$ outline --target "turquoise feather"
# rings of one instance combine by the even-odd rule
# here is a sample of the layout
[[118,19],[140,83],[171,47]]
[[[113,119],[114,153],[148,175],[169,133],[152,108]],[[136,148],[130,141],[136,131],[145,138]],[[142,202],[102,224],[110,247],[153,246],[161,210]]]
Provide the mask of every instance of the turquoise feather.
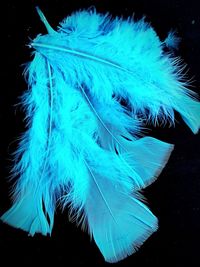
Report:
[[[144,203],[140,190],[154,182],[166,164],[174,146],[150,137],[141,137],[146,123],[160,124],[174,124],[174,110],[179,112],[184,120],[194,133],[198,132],[200,125],[200,105],[194,93],[188,89],[178,59],[163,52],[164,46],[175,43],[175,37],[172,33],[166,42],[161,42],[152,27],[142,19],[136,22],[131,19],[111,18],[109,14],[98,14],[95,10],[79,11],[66,18],[60,25],[57,31],[53,30],[38,7],[38,12],[48,31],[47,35],[38,35],[29,45],[35,50],[33,61],[27,65],[25,73],[28,81],[28,89],[20,99],[26,113],[27,130],[22,137],[14,157],[15,161],[12,171],[12,178],[19,177],[13,189],[13,206],[2,216],[1,220],[32,235],[39,233],[46,235],[52,232],[56,205],[68,206],[70,219],[87,228],[107,262],[116,262],[132,254],[158,227],[157,219]],[[126,101],[126,107],[120,103]]]

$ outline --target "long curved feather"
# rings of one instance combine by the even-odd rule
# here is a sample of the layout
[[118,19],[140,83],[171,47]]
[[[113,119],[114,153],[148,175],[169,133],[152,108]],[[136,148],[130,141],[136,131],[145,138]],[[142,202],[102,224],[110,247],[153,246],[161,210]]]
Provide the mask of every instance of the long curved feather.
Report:
[[[163,45],[152,28],[142,20],[136,22],[129,20],[125,21],[118,18],[112,19],[107,15],[98,14],[94,11],[84,11],[74,13],[63,22],[57,33],[49,35],[39,36],[31,43],[31,46],[41,53],[45,55],[53,64],[58,65],[63,72],[68,74],[67,80],[71,83],[85,84],[91,94],[105,102],[109,101],[113,94],[123,97],[130,105],[134,114],[140,114],[143,118],[156,124],[160,121],[167,120],[174,124],[174,114],[173,110],[180,112],[186,122],[193,132],[197,133],[200,126],[200,120],[198,115],[200,110],[200,103],[194,98],[198,97],[191,90],[187,89],[187,83],[181,70],[180,60],[169,55],[163,53]],[[69,71],[66,72],[66,65]],[[89,39],[89,32],[91,35]]]
[[[97,102],[99,101],[93,99],[94,105],[81,86],[80,87],[86,100],[99,121],[98,132],[99,142],[102,147],[113,152],[117,151],[117,152],[121,159],[126,164],[128,169],[132,169],[134,174],[136,169],[139,176],[140,180],[133,179],[134,188],[137,190],[144,188],[155,180],[165,166],[173,149],[173,145],[162,142],[154,138],[146,137],[137,140],[136,136],[139,134],[141,127],[139,121],[130,117],[124,108],[113,98],[110,101],[109,105]],[[129,154],[129,160],[122,155]],[[135,136],[135,137],[129,133],[132,132]],[[132,165],[130,159],[132,159]]]
[[[32,62],[29,67],[29,75],[28,79],[31,89],[22,96],[22,101],[27,113],[26,117],[27,123],[30,127],[23,135],[17,151],[15,153],[15,161],[17,162],[12,169],[12,179],[19,175],[20,177],[15,185],[13,197],[14,203],[12,208],[4,214],[1,218],[4,222],[27,231],[32,235],[36,232],[44,234],[50,233],[53,225],[53,219],[54,207],[50,190],[47,189],[49,185],[48,161],[51,138],[52,112],[53,99],[52,92],[52,80],[50,66],[47,60],[41,55],[36,53]],[[50,221],[48,224],[47,216],[49,216]],[[45,207],[43,211],[43,203]]]

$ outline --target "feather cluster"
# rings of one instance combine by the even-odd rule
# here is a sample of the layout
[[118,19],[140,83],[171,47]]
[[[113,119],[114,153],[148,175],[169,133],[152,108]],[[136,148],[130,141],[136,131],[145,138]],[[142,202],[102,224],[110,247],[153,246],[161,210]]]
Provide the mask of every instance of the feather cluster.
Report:
[[141,133],[146,124],[174,124],[174,111],[178,111],[184,120],[194,133],[198,132],[200,125],[200,104],[195,98],[195,94],[188,89],[179,60],[164,52],[165,48],[178,41],[172,32],[163,43],[151,26],[142,19],[138,21],[131,19],[113,18],[108,14],[99,14],[93,9],[77,11],[63,21],[56,31],[51,28],[41,11],[37,8],[38,12],[48,31],[47,35],[38,35],[29,45],[34,49],[33,60],[27,65],[25,73],[29,87],[20,100],[26,112],[27,129],[22,137],[14,157],[15,163],[12,169],[12,177],[18,178],[13,190],[13,206],[0,218],[6,223],[26,231],[31,235],[37,233],[50,234],[53,228],[55,207],[59,204],[69,208],[69,218],[87,228],[107,262],[116,262],[133,253],[157,228],[157,219],[144,203],[140,190],[152,183],[158,176],[164,167],[174,146],[150,137],[142,137]]

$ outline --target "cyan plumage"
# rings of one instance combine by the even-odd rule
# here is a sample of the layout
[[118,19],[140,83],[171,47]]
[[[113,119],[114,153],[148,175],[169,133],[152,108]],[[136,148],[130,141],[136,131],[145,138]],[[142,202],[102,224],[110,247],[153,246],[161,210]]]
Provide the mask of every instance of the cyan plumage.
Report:
[[[39,35],[29,44],[34,50],[32,62],[27,65],[25,73],[29,87],[20,100],[26,111],[27,130],[22,137],[14,157],[15,161],[12,171],[12,177],[18,177],[13,190],[13,206],[1,218],[4,222],[27,231],[31,235],[37,233],[48,234],[52,232],[56,204],[69,205],[69,217],[89,230],[106,261],[117,262],[134,252],[157,228],[157,219],[143,202],[143,198],[139,191],[153,182],[163,169],[174,146],[150,137],[140,137],[144,126],[149,123],[157,124],[174,123],[174,110],[178,111],[194,133],[198,132],[200,125],[200,104],[195,98],[195,94],[189,90],[178,58],[164,52],[165,47],[176,46],[178,40],[171,32],[165,42],[160,41],[152,27],[142,19],[136,22],[131,19],[113,18],[108,14],[99,14],[93,9],[75,12],[61,23],[56,32],[51,28],[41,11],[37,10],[48,31],[47,35]],[[122,105],[123,100],[127,105]]]

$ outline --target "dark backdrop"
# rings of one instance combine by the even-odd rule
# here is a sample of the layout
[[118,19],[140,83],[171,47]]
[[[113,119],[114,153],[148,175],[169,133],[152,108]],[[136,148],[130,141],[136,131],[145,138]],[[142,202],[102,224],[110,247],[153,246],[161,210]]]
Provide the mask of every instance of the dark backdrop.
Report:
[[[2,53],[1,57],[4,68],[1,72],[3,81],[1,86],[0,97],[1,140],[0,145],[0,215],[10,207],[10,202],[8,197],[9,185],[6,179],[9,173],[9,154],[16,149],[16,142],[13,142],[24,129],[23,115],[21,110],[14,108],[18,96],[27,88],[22,73],[22,63],[30,61],[30,49],[26,46],[29,42],[29,38],[33,38],[39,33],[45,33],[45,29],[38,17],[34,7],[38,4],[43,11],[53,27],[57,27],[58,22],[73,11],[85,7],[96,6],[97,11],[104,12],[108,11],[114,15],[122,15],[126,17],[135,13],[135,17],[140,18],[143,14],[155,29],[161,38],[165,38],[167,33],[171,28],[176,30],[182,40],[178,54],[184,59],[188,66],[188,77],[193,77],[193,90],[200,93],[200,74],[199,70],[200,54],[200,18],[199,14],[200,8],[198,0],[173,0],[169,1],[149,0],[130,0],[108,1],[104,0],[88,1],[57,0],[51,1],[15,1],[7,0],[7,17],[5,25],[7,34],[6,53]],[[162,266],[166,264],[170,266],[199,266],[200,242],[199,243],[200,229],[200,158],[199,154],[200,148],[200,135],[193,135],[177,114],[178,123],[175,128],[153,128],[149,131],[149,135],[154,136],[164,141],[176,144],[175,148],[167,166],[156,182],[147,188],[144,192],[148,199],[150,208],[159,219],[159,230],[147,240],[137,253],[116,264],[116,266]],[[51,237],[43,237],[39,235],[30,237],[24,232],[0,223],[0,250],[1,262],[7,261],[0,266],[9,266],[9,264],[20,264],[21,266],[40,265],[40,264],[58,266],[88,266],[105,266],[110,264],[105,263],[94,242],[90,242],[89,236],[67,220],[67,210],[64,214],[57,210],[53,232]]]

